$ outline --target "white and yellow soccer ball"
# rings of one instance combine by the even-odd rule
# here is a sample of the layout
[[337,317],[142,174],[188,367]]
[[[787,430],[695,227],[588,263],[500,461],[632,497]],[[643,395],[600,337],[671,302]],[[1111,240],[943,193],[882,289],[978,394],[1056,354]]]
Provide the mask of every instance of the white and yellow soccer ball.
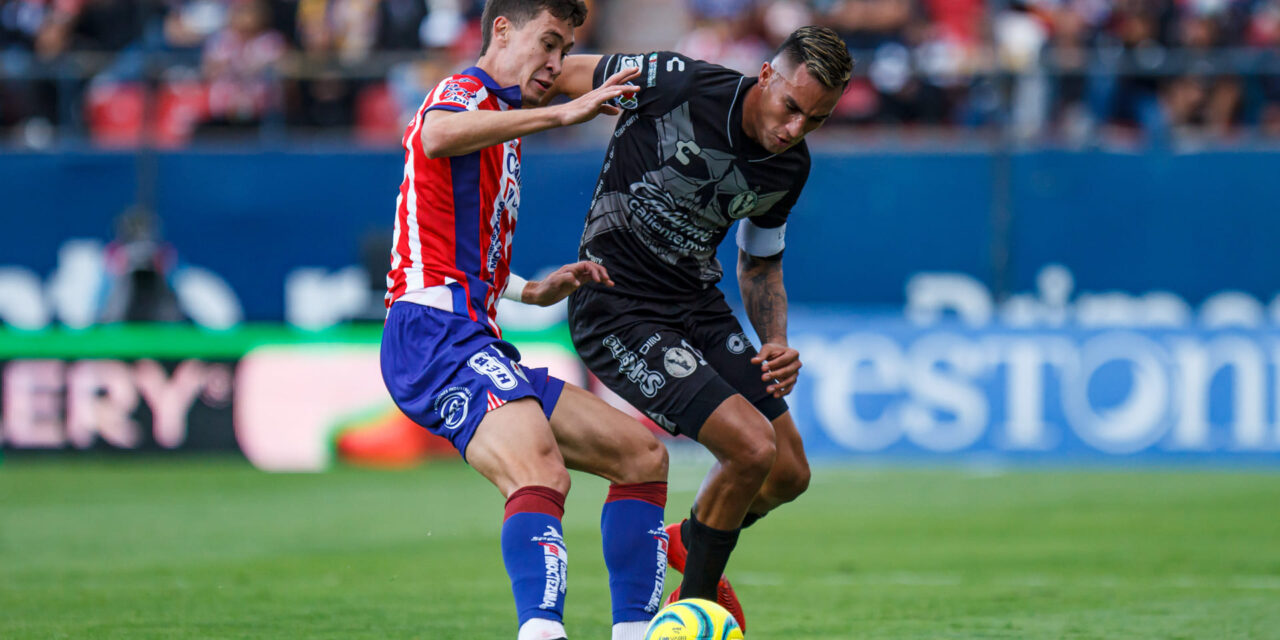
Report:
[[644,640],[744,640],[744,634],[737,621],[726,609],[714,602],[702,599],[689,598],[677,601],[666,606],[655,615],[645,632]]

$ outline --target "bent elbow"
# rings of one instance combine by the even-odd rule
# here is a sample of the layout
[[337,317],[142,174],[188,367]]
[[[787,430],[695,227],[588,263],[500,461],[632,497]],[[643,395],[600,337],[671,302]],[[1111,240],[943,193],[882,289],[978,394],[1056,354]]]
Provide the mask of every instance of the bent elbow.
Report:
[[421,138],[422,146],[425,155],[427,159],[435,159],[447,156],[447,146],[446,141],[440,139],[436,136],[429,136],[424,132]]

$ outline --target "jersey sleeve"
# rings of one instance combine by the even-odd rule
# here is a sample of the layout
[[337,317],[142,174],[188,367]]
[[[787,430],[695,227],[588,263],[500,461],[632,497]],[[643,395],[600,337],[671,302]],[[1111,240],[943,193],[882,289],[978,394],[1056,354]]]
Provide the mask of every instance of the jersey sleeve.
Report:
[[750,221],[756,226],[763,229],[772,229],[784,226],[807,182],[810,170],[810,162],[806,148],[802,169],[798,172],[793,186],[781,200],[760,215],[751,217]]
[[453,75],[441,81],[428,95],[423,113],[432,110],[463,111],[471,111],[478,110],[480,104],[485,98],[486,90],[481,82],[474,77],[463,75]]
[[624,96],[614,99],[613,104],[624,110],[646,113],[659,112],[676,104],[693,84],[693,80],[704,67],[715,67],[708,63],[690,58],[674,52],[662,51],[645,54],[616,54],[604,56],[597,65],[593,75],[593,87],[597,88],[616,72],[629,68],[639,68],[641,73],[629,82],[641,88],[631,97]]
[[782,199],[760,215],[742,219],[738,224],[736,239],[738,246],[748,254],[759,258],[780,259],[786,244],[785,239],[787,221],[807,181],[810,165],[806,148],[803,167],[797,176],[793,186]]

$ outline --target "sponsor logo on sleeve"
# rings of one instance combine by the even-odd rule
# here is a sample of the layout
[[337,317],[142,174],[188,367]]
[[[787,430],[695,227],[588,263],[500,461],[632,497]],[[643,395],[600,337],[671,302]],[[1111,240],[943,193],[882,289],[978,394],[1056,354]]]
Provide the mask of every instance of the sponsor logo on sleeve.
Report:
[[444,102],[455,103],[461,106],[470,106],[477,96],[476,92],[465,87],[460,81],[454,80],[447,81],[440,95],[439,102]]

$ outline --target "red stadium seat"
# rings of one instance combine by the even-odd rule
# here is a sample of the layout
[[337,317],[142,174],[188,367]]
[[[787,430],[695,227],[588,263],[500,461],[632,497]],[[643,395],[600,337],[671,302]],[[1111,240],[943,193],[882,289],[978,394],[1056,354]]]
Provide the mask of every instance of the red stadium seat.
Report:
[[153,136],[154,143],[160,147],[171,148],[183,146],[190,140],[194,131],[199,123],[208,117],[208,89],[203,83],[195,81],[165,83],[160,89],[156,100]]
[[355,118],[357,140],[363,144],[381,146],[398,142],[404,131],[404,124],[400,116],[398,107],[386,84],[377,84],[364,88],[357,97]]
[[91,139],[95,145],[112,148],[135,147],[141,143],[147,95],[144,87],[137,84],[109,84],[92,84],[87,93],[85,108],[86,117]]

